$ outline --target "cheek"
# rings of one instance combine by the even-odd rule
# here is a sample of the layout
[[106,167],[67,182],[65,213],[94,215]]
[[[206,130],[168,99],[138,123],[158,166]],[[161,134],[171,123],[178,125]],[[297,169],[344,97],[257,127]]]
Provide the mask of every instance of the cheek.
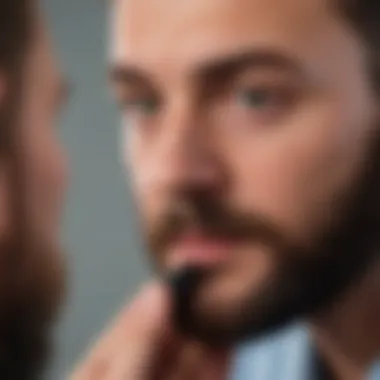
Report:
[[326,223],[333,209],[331,203],[337,193],[348,191],[360,167],[360,160],[363,156],[366,145],[364,135],[363,122],[357,123],[348,120],[347,113],[339,112],[336,106],[315,105],[313,112],[309,109],[305,112],[300,112],[276,131],[254,136],[248,136],[232,145],[229,138],[229,160],[232,164],[235,175],[234,199],[245,209],[260,212],[281,227],[288,236],[299,241],[311,239],[316,230]]
[[27,177],[28,191],[32,213],[32,217],[41,227],[45,226],[47,230],[56,229],[59,222],[63,200],[67,183],[67,168],[64,155],[54,133],[48,130],[43,131],[36,128],[34,135],[29,137],[26,147],[26,173]]
[[59,146],[53,141],[49,147],[44,150],[36,163],[36,170],[39,174],[41,190],[44,191],[51,201],[52,204],[59,204],[63,198],[66,188],[68,175],[66,162]]
[[133,194],[138,210],[143,217],[147,221],[154,219],[159,215],[164,201],[165,194],[165,190],[162,186],[165,180],[165,174],[163,168],[168,165],[162,165],[153,148],[147,145],[146,141],[137,133],[125,127],[123,127],[122,138],[123,144],[121,148],[124,167],[126,174],[130,178],[130,182]]

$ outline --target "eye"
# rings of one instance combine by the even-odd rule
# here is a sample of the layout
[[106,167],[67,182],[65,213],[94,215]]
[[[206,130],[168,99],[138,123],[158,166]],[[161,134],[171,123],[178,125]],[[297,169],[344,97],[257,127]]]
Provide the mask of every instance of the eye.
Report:
[[280,94],[272,89],[255,88],[253,89],[245,89],[238,91],[236,95],[238,103],[242,106],[247,108],[260,110],[270,108],[275,106],[280,100]]
[[142,117],[148,116],[148,117],[153,115],[158,111],[159,107],[159,101],[153,97],[141,97],[143,98],[126,99],[122,102],[124,111],[128,114],[136,116],[144,116]]

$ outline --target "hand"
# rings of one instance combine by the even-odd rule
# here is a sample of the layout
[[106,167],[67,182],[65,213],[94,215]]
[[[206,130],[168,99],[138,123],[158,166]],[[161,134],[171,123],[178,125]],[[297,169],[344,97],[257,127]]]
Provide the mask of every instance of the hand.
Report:
[[222,380],[226,379],[228,360],[228,353],[211,350],[200,343],[183,339],[171,326],[170,314],[171,310],[169,293],[165,287],[156,283],[146,288],[136,300],[127,309],[122,312],[108,332],[106,332],[82,366],[71,378],[71,380],[188,380],[192,379],[201,380]]

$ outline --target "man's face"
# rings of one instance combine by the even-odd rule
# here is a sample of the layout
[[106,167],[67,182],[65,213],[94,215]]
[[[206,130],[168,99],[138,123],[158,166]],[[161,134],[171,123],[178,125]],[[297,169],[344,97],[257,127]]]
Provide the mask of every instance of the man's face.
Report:
[[324,246],[324,237],[341,226],[354,200],[354,191],[362,180],[364,160],[368,158],[370,136],[375,123],[374,107],[367,79],[363,52],[351,29],[332,7],[332,0],[186,0],[182,1],[116,0],[114,12],[112,58],[115,90],[123,112],[123,149],[126,166],[130,169],[137,203],[155,263],[161,272],[189,264],[212,269],[213,275],[206,279],[198,289],[190,317],[195,329],[214,330],[216,335],[240,329],[239,324],[250,322],[253,331],[259,332],[265,320],[276,321],[283,315],[300,311],[292,308],[297,293],[299,303],[307,299],[313,286],[305,274],[306,269],[319,268],[321,272],[313,278],[322,281],[328,261],[345,262],[345,252],[328,252],[318,248]]

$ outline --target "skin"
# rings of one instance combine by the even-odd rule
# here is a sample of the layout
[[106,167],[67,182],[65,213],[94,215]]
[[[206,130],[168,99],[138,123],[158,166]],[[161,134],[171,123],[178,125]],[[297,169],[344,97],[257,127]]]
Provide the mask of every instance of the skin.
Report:
[[[177,189],[192,186],[220,196],[237,209],[264,215],[274,222],[289,239],[310,247],[326,223],[335,219],[331,206],[334,196],[350,188],[363,168],[363,161],[377,120],[377,106],[369,85],[362,46],[344,19],[339,17],[328,0],[193,0],[189,1],[115,0],[113,10],[111,55],[113,84],[123,115],[123,157],[131,175],[138,207],[147,230],[154,228]],[[78,379],[151,379],[150,374],[142,369],[148,367],[159,373],[158,354],[164,352],[165,338],[177,335],[169,323],[171,307],[166,288],[158,284],[155,302],[145,300],[143,291],[137,307],[127,308],[111,328],[73,378]],[[318,344],[337,374],[343,378],[360,379],[368,363],[380,348],[368,340],[368,331],[379,331],[377,324],[368,319],[369,310],[378,310],[378,287],[372,274],[328,313],[316,316],[314,323]],[[258,294],[280,268],[275,255],[260,248],[242,245],[235,248],[223,275],[216,276],[200,294],[198,304],[203,313],[218,318],[245,300],[247,289]],[[219,373],[205,379],[220,379],[225,376],[226,360],[221,362],[211,359],[215,353],[204,349],[197,364],[198,376],[203,376],[217,361]],[[179,357],[171,375],[174,379],[186,379],[190,370],[185,359]],[[159,267],[167,269],[179,264],[168,249],[163,255],[153,257]],[[264,101],[251,101],[249,95],[252,88],[264,89]],[[358,323],[369,328],[354,337],[351,332]],[[361,353],[344,349],[356,346],[355,342],[365,343]],[[172,343],[181,353],[190,342]],[[341,329],[333,330],[343,318],[349,319]],[[359,299],[362,305],[360,311],[352,312]]]
[[[67,89],[61,75],[46,27],[40,17],[37,24],[37,30],[27,57],[20,115],[21,121],[20,136],[20,147],[23,156],[25,180],[28,191],[28,199],[31,208],[29,216],[35,223],[40,233],[50,242],[56,241],[59,229],[59,220],[68,178],[68,172],[65,153],[63,151],[58,137],[57,120],[67,96]],[[10,210],[5,210],[8,203],[3,200],[9,199],[9,191],[6,179],[4,174],[4,185],[0,189],[0,196],[2,208],[2,232],[4,236],[10,227]]]
[[26,182],[28,186],[28,196],[31,200],[31,217],[35,222],[44,238],[51,242],[58,242],[59,225],[64,197],[68,179],[68,171],[65,153],[62,148],[58,135],[58,128],[57,121],[63,106],[67,99],[67,86],[63,80],[45,24],[40,19],[34,45],[30,53],[30,65],[26,75],[26,84],[24,92],[24,107],[22,111],[22,119],[25,126],[22,130],[21,138],[24,144]]

